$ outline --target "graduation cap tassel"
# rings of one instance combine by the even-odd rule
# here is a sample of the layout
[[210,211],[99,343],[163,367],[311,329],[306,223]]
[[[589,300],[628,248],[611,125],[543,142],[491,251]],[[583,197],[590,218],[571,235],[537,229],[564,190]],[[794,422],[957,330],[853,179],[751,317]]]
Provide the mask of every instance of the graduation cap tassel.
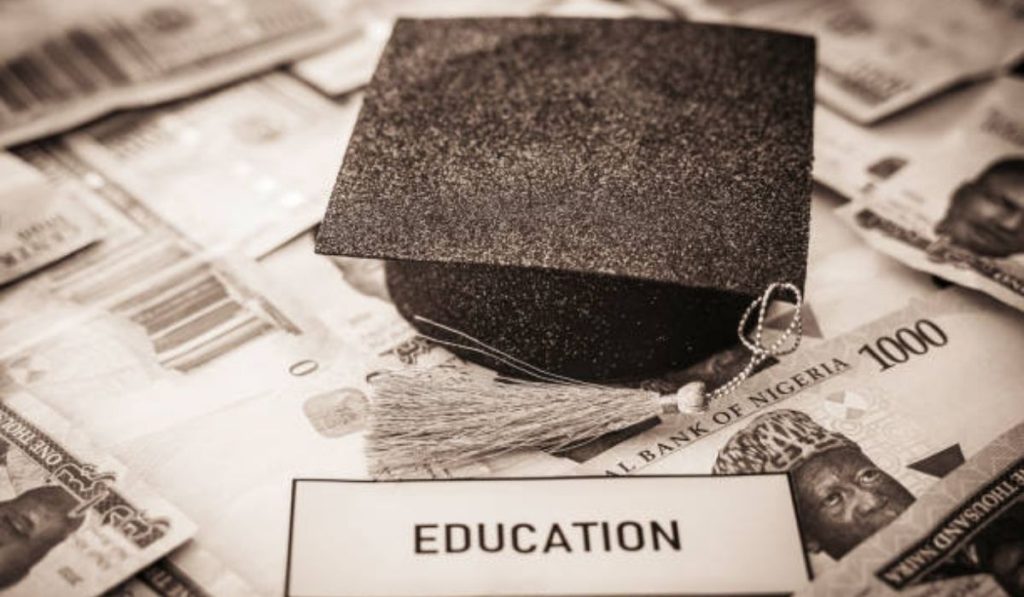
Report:
[[[749,364],[728,382],[709,393],[701,382],[690,382],[671,395],[637,389],[612,387],[580,381],[544,371],[449,327],[420,318],[424,322],[464,339],[467,344],[426,337],[437,343],[486,354],[532,379],[490,378],[468,369],[442,367],[385,372],[372,377],[371,429],[367,437],[367,455],[373,474],[399,475],[427,467],[452,469],[521,449],[559,451],[581,446],[603,435],[657,417],[678,417],[705,411],[709,403],[732,392],[768,357],[789,354],[798,348],[802,333],[801,314],[802,298],[799,288],[789,283],[773,283],[747,308],[738,325],[738,338],[751,353]],[[794,301],[794,315],[781,336],[769,346],[762,345],[763,324],[769,305],[778,291],[789,291]],[[754,311],[758,313],[753,332],[748,338],[746,330]]]

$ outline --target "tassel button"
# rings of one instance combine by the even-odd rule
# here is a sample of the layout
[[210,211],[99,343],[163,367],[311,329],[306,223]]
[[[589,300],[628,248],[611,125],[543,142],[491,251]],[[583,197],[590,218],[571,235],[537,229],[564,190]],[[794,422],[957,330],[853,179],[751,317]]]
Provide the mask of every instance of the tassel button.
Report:
[[696,381],[684,385],[673,395],[661,396],[662,415],[688,415],[700,413],[706,411],[706,404],[705,383]]

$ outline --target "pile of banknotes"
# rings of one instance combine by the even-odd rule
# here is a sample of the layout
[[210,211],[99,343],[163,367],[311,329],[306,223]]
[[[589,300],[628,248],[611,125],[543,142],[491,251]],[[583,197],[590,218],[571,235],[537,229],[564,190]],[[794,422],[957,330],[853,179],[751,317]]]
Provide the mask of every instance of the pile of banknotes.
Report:
[[[734,393],[681,424],[653,420],[564,453],[520,452],[460,469],[411,471],[423,477],[752,473],[786,471],[786,458],[736,449],[766,425],[812,435],[830,434],[849,446],[794,475],[793,486],[815,594],[894,593],[917,584],[967,595],[1024,594],[1024,79],[1012,73],[1024,56],[1024,12],[1019,3],[977,0],[521,0],[515,3],[393,0],[163,0],[72,2],[53,0],[0,0],[0,514],[0,594],[280,595],[284,584],[292,478],[368,476],[362,452],[373,370],[413,366],[468,366],[416,335],[391,305],[378,261],[315,256],[311,245],[368,80],[396,16],[532,15],[692,19],[796,31],[817,36],[819,54],[811,240],[802,348],[782,361],[769,360]],[[666,391],[693,380],[721,384],[747,363],[740,346],[644,385]],[[769,334],[789,322],[783,308],[765,323]]]

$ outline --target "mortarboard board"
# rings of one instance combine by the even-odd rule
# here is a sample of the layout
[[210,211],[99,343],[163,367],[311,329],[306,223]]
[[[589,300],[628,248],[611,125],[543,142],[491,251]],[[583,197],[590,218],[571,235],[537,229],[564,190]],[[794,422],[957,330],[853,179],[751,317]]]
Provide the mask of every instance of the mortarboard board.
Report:
[[[418,315],[457,329],[537,367],[581,379],[635,379],[690,364],[735,342],[736,323],[745,306],[770,282],[789,281],[802,287],[806,268],[812,135],[814,40],[807,37],[733,27],[651,20],[503,19],[398,20],[367,92],[315,245],[320,253],[384,259],[390,295],[406,319]],[[477,353],[455,350],[471,360],[482,361]]]

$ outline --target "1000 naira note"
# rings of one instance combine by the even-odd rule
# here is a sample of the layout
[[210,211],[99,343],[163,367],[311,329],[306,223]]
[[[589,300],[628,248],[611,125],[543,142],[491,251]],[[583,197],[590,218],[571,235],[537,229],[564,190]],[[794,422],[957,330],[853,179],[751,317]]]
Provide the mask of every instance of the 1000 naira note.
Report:
[[890,523],[936,481],[1024,417],[1020,399],[1020,367],[1024,359],[1024,316],[986,297],[951,288],[926,299],[916,299],[906,307],[865,326],[800,351],[750,378],[728,397],[711,404],[708,413],[662,424],[588,461],[585,472],[612,474],[747,474],[790,472],[805,544],[813,567],[820,572],[842,558],[856,545]]
[[967,597],[1024,593],[1024,424],[1020,424],[996,440],[919,498],[901,518],[854,550],[840,566],[822,577],[800,594],[827,595],[961,595]]
[[119,462],[93,448],[72,424],[22,390],[10,385],[0,385],[0,566],[0,593],[23,595],[94,595],[110,588],[181,544],[195,531],[193,525],[180,512],[155,495]]

